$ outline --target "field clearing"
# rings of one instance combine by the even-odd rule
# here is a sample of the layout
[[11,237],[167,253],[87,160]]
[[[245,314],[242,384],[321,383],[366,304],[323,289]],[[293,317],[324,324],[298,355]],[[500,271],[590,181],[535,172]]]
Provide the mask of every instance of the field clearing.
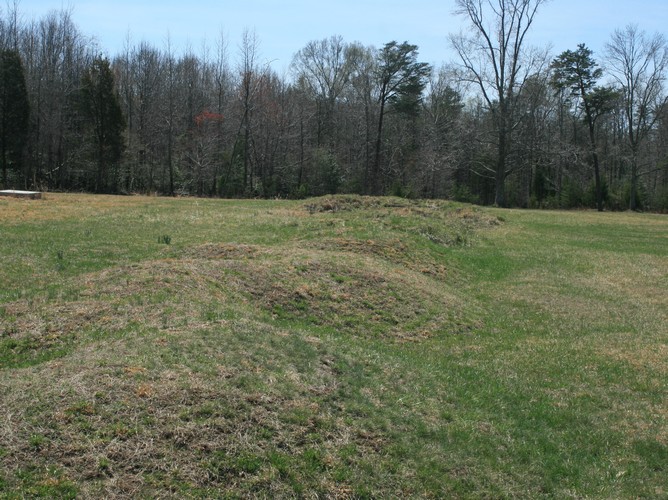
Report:
[[340,196],[300,201],[251,201],[47,194],[43,200],[0,199],[0,497],[303,497],[354,498],[377,497],[570,497],[615,498],[666,497],[668,492],[668,217],[645,214],[484,209],[450,202]]

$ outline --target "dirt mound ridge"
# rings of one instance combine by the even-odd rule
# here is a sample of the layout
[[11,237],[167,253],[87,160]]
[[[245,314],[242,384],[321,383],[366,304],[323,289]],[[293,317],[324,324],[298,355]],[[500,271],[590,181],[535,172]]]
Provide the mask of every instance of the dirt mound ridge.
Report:
[[322,250],[296,249],[274,249],[245,245],[211,244],[185,249],[183,258],[154,260],[111,269],[77,278],[78,295],[73,300],[34,302],[18,301],[4,305],[5,313],[0,319],[0,333],[17,344],[17,349],[28,351],[49,348],[73,341],[90,331],[105,335],[138,327],[165,330],[200,327],[224,320],[230,314],[250,314],[271,321],[295,321],[360,336],[380,336],[400,340],[415,340],[436,334],[466,330],[470,323],[460,313],[461,303],[442,286],[435,286],[428,273],[424,274],[379,258],[382,247],[346,241],[347,246],[358,252],[341,257],[340,248],[332,252],[326,244]]

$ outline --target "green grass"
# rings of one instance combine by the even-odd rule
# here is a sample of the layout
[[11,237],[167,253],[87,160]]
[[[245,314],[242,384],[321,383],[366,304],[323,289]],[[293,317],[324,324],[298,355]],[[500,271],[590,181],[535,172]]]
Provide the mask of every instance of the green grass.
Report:
[[482,209],[454,203],[338,196],[298,202],[200,200],[48,194],[44,201],[1,200],[0,209],[0,498],[149,497],[538,497],[636,498],[668,496],[668,218],[628,213],[552,212]]

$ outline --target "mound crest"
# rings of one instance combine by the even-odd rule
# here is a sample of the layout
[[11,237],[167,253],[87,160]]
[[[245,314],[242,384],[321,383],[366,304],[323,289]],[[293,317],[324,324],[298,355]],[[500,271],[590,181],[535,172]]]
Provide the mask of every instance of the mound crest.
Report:
[[[442,286],[435,286],[428,273],[410,269],[378,257],[385,247],[347,240],[333,247],[327,244],[318,249],[273,249],[247,245],[209,244],[186,249],[182,258],[153,260],[86,275],[74,284],[79,291],[73,300],[43,303],[18,301],[6,305],[0,324],[3,336],[22,343],[24,350],[43,349],[74,340],[85,331],[105,335],[137,327],[170,330],[207,326],[234,314],[250,314],[268,321],[295,322],[360,336],[379,336],[401,340],[415,340],[439,333],[460,332],[470,324],[460,315],[461,303]],[[345,260],[341,258],[341,244],[348,250]]]

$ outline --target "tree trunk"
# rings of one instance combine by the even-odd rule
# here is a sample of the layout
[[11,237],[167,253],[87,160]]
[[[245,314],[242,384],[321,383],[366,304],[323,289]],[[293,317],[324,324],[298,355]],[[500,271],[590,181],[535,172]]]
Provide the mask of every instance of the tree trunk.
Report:
[[372,190],[371,194],[376,195],[381,195],[380,188],[381,188],[380,177],[380,167],[382,143],[382,132],[384,117],[385,102],[381,100],[379,113],[379,117],[376,140],[375,147],[375,154],[372,172],[372,177],[371,182]]
[[[498,164],[495,179],[495,205],[498,207],[504,207],[506,202],[505,197],[505,172],[503,167],[499,168]],[[499,164],[505,163],[502,158],[498,159]]]
[[588,125],[592,160],[594,171],[595,182],[596,200],[597,210],[602,213],[603,209],[603,199],[602,186],[600,174],[599,159],[597,151],[597,146],[595,132],[594,120],[591,116],[591,110],[587,106],[586,111]]
[[637,151],[634,147],[632,153],[631,178],[631,185],[630,192],[629,209],[633,211],[637,210],[637,199],[638,177],[639,179],[638,170]]
[[595,149],[592,152],[592,157],[594,169],[597,210],[601,213],[603,210],[603,197],[601,180],[600,175],[599,160],[598,155]]
[[505,207],[506,204],[505,193],[506,163],[507,153],[507,136],[504,125],[500,125],[498,133],[498,141],[497,162],[495,176],[495,199],[494,204],[499,207]]
[[[167,154],[168,158],[169,189],[170,196],[175,196],[174,183],[173,146],[173,135],[171,123],[170,124],[168,135],[168,150]],[[151,185],[150,189],[153,190],[152,181],[152,175],[151,177]]]
[[8,189],[7,181],[8,177],[7,172],[7,165],[5,147],[5,142],[3,139],[2,144],[2,150],[0,153],[0,160],[2,163],[2,181],[3,189]]
[[637,166],[634,160],[634,164],[632,165],[630,194],[629,209],[633,211],[637,210],[638,206],[637,201],[638,175]]

